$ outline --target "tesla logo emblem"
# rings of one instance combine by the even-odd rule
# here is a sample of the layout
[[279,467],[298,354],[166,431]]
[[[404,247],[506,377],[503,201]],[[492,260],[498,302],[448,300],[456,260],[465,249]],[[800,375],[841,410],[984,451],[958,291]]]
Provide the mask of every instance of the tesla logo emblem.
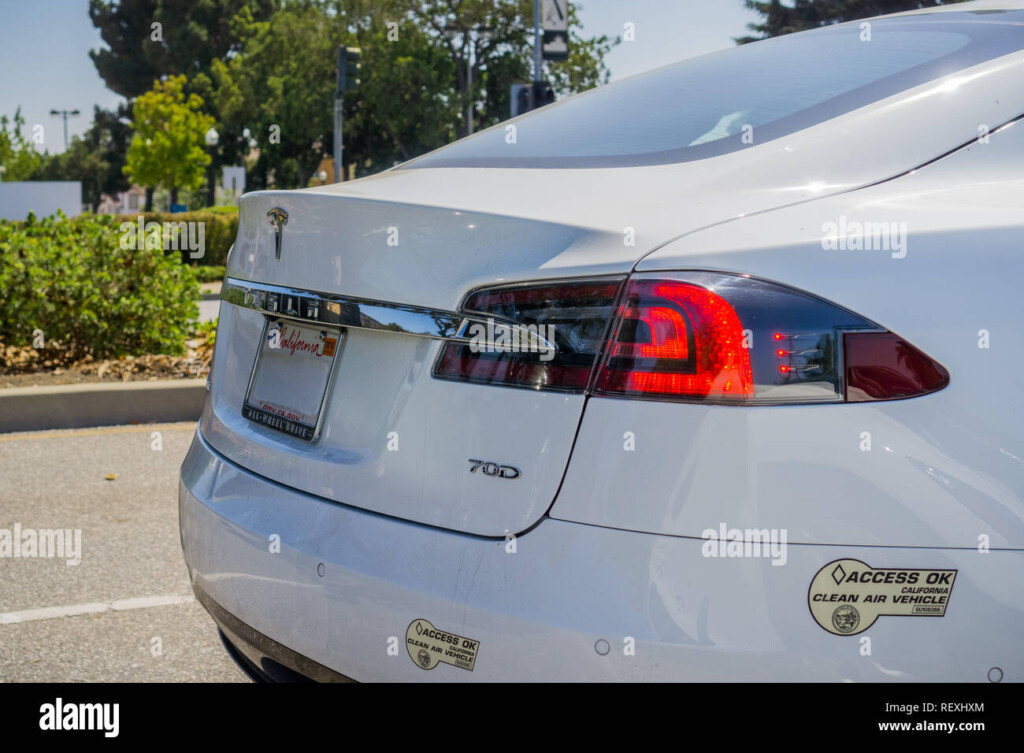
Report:
[[521,474],[520,469],[507,465],[498,465],[497,463],[473,459],[467,461],[472,464],[469,472],[474,473],[479,469],[486,476],[510,479],[518,478]]
[[275,238],[275,259],[279,261],[281,254],[281,247],[284,227],[288,221],[288,213],[284,210],[280,208],[273,208],[266,214],[274,228]]

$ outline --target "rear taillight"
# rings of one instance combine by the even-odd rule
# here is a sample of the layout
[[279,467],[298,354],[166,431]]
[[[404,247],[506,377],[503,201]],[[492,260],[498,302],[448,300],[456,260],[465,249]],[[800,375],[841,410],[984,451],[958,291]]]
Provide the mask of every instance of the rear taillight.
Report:
[[[463,334],[472,340],[468,343],[449,342],[443,347],[434,372],[437,377],[471,382],[573,392],[585,392],[597,359],[601,352],[623,278],[531,285],[507,286],[476,291],[468,297],[462,307],[465,312],[494,319],[472,323]],[[503,322],[516,322],[524,326],[522,330],[509,330]],[[550,341],[554,350],[543,347]]]
[[847,401],[854,402],[905,398],[926,394],[943,388],[948,384],[949,374],[944,368],[919,350],[894,334],[887,332],[877,333],[846,333],[844,337],[846,387],[845,396]]
[[604,366],[597,379],[596,392],[606,394],[637,394],[698,399],[714,398],[744,400],[753,397],[754,386],[749,349],[744,342],[743,327],[734,309],[722,298],[704,287],[687,282],[657,279],[653,280],[635,280],[630,283],[619,311],[619,322],[611,340]]
[[633,275],[625,284],[621,279],[511,286],[476,291],[465,301],[465,312],[520,323],[556,348],[549,353],[504,342],[489,331],[477,345],[451,342],[443,347],[434,372],[440,378],[607,396],[749,405],[884,400],[917,396],[943,388],[949,380],[946,370],[915,347],[870,321],[816,297],[766,281],[736,275],[694,272]]

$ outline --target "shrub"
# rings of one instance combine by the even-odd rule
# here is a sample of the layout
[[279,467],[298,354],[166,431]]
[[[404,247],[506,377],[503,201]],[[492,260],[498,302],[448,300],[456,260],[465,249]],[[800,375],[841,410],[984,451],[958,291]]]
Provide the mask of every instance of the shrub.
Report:
[[193,270],[196,276],[198,282],[202,283],[207,282],[217,282],[222,281],[226,274],[226,270],[224,266],[194,266]]
[[216,334],[218,323],[218,319],[215,319],[197,323],[194,328],[194,337],[205,339],[211,349],[215,344]]
[[174,213],[176,214],[156,212],[117,216],[116,221],[120,223],[124,222],[137,224],[140,215],[145,222],[161,223],[202,222],[204,230],[204,255],[196,259],[191,259],[188,252],[181,252],[181,261],[188,263],[197,263],[203,266],[221,266],[225,264],[228,252],[235,239],[238,227],[238,212],[218,212],[203,210],[204,211]]
[[151,353],[178,355],[184,352],[184,342],[191,330],[190,323],[198,317],[199,287],[191,268],[180,263],[178,255],[158,249],[121,248],[120,219],[110,216],[85,215],[70,219],[60,214],[39,220],[31,213],[24,223],[0,221],[0,293],[4,302],[0,310],[0,337],[7,345],[22,346],[37,345],[39,333],[47,346],[59,348],[63,359],[72,360],[87,355],[100,358]]

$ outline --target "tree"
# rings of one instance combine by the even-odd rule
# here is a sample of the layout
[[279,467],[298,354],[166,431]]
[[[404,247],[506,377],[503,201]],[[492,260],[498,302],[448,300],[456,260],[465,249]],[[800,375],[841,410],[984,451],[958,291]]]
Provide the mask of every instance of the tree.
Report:
[[240,54],[214,63],[208,91],[225,130],[240,135],[246,128],[255,136],[261,153],[252,185],[266,185],[271,174],[277,186],[293,181],[304,187],[322,159],[333,153],[333,114],[336,91],[336,59],[338,46],[356,46],[362,49],[362,86],[345,97],[345,161],[375,172],[452,140],[459,106],[450,97],[454,72],[446,55],[409,19],[387,10],[387,0],[372,5],[359,1],[298,0],[283,7],[268,22],[259,22],[240,14],[236,20],[249,26],[240,34],[248,40]]
[[5,169],[0,175],[0,180],[7,181],[19,181],[29,179],[42,163],[43,157],[35,148],[34,144],[22,134],[22,128],[26,124],[18,107],[16,111],[12,122],[6,115],[0,116],[0,165]]
[[160,71],[167,74],[184,74],[190,79],[198,73],[209,73],[214,60],[233,55],[241,49],[245,27],[235,23],[235,18],[241,13],[255,20],[267,20],[281,3],[277,0],[159,0],[159,6],[154,15],[154,20],[162,25],[163,41],[151,48],[150,56]]
[[154,80],[167,76],[184,74],[190,78],[200,72],[209,73],[213,60],[233,54],[241,45],[233,18],[244,9],[258,20],[268,18],[278,4],[278,0],[116,0],[89,0],[89,16],[107,46],[89,53],[98,72],[110,89],[130,100],[147,91]]
[[[256,20],[267,19],[284,0],[115,0],[89,0],[89,16],[108,47],[89,52],[98,72],[110,89],[131,100],[147,91],[154,80],[173,75],[187,75],[189,92],[205,95],[213,60],[228,58],[240,49],[243,41],[238,35],[247,28],[234,22],[237,15],[243,13]],[[224,133],[213,156],[216,165],[233,163],[245,150],[241,133]],[[147,207],[152,203],[152,188],[147,193]],[[219,119],[219,113],[212,107],[211,114]]]
[[756,32],[756,36],[747,36],[734,39],[738,45],[803,30],[881,15],[960,2],[965,0],[795,0],[784,5],[780,0],[745,0],[745,6],[763,17],[763,22],[747,24],[750,30]]
[[327,4],[318,0],[294,0],[283,7],[266,22],[242,12],[236,20],[247,40],[241,53],[215,62],[212,67],[212,78],[203,83],[210,88],[212,102],[226,128],[239,133],[246,127],[256,136],[261,148],[261,171],[280,171],[287,162],[295,165],[300,186],[304,186],[324,155],[330,154],[333,123],[333,94],[335,87],[336,50],[339,45],[353,43],[343,18],[327,13]]
[[454,65],[446,52],[410,18],[376,12],[380,15],[364,16],[355,27],[353,42],[362,50],[360,89],[346,96],[345,121],[345,153],[348,162],[356,164],[360,174],[376,172],[429,151],[454,139],[461,112],[460,102],[452,95],[452,83],[455,78]]
[[67,150],[62,153],[54,155],[46,155],[42,164],[32,177],[38,180],[67,181],[80,181],[82,185],[82,201],[91,206],[94,213],[97,209],[102,197],[101,185],[109,167],[109,163],[104,160],[99,152],[87,144],[84,138],[74,136],[71,141]]
[[95,107],[93,123],[82,137],[73,137],[68,149],[64,153],[53,155],[47,154],[31,178],[42,180],[81,180],[83,202],[89,204],[95,213],[104,195],[113,195],[127,190],[130,184],[123,171],[130,135],[126,109],[123,104],[116,112]]
[[583,6],[579,3],[569,4],[569,58],[565,61],[549,63],[548,79],[557,94],[562,96],[587,90],[608,82],[610,75],[604,60],[611,49],[621,43],[621,36],[611,39],[606,35],[595,37],[585,37],[580,33],[581,27],[578,17],[578,9]]
[[99,74],[110,89],[126,98],[131,99],[146,91],[159,76],[157,69],[147,56],[146,51],[152,32],[151,25],[160,0],[121,0],[116,3],[106,0],[90,0],[89,13],[93,26],[100,30],[102,38],[108,49],[90,50],[89,54]]
[[127,161],[127,151],[133,136],[130,121],[130,108],[124,104],[120,104],[116,111],[95,107],[93,124],[85,136],[86,143],[99,150],[103,159],[107,164],[107,168],[100,181],[100,193],[112,196],[125,191],[131,186],[122,169]]
[[[458,4],[447,0],[393,0],[397,8],[405,11],[420,24],[449,55],[454,67],[456,96],[464,103],[471,102],[475,126],[487,127],[509,117],[508,98],[511,84],[531,77],[533,54],[533,0],[462,0]],[[563,95],[588,89],[606,82],[609,74],[602,59],[619,40],[612,41],[606,36],[588,38],[581,35],[576,6],[570,5],[570,56],[567,61],[547,63],[547,74],[556,92]],[[459,137],[467,135],[468,126],[464,118],[457,128]]]
[[205,134],[214,124],[214,119],[202,112],[203,99],[196,94],[185,94],[186,77],[177,75],[162,82],[156,81],[152,90],[138,97],[134,104],[132,125],[135,133],[128,150],[124,173],[138,183],[150,187],[161,186],[169,190],[171,203],[177,203],[178,189],[183,188],[197,189],[203,184],[204,168],[210,163],[210,157],[205,148]]
[[[480,100],[489,98],[492,106],[501,102],[502,91],[530,70],[533,0],[463,0],[458,4],[444,0],[407,0],[396,4],[417,22],[449,56],[454,70],[454,94],[462,106],[462,113],[470,104],[476,130],[478,124],[485,127],[501,119],[493,112],[480,112]],[[464,115],[457,127],[458,138],[470,133]]]
[[[210,78],[193,80],[193,90],[202,92],[226,131],[239,135],[247,127],[259,142],[260,158],[253,185],[265,185],[272,173],[278,186],[293,176],[304,186],[321,159],[332,154],[337,46],[358,46],[362,52],[361,89],[345,95],[345,161],[362,174],[373,173],[441,146],[466,133],[465,108],[471,100],[475,127],[486,127],[508,117],[510,84],[532,78],[532,0],[462,0],[458,3],[438,0],[293,0],[283,5],[268,21],[259,21],[243,10],[236,18],[235,37],[245,40],[240,52],[212,63]],[[572,54],[567,62],[546,64],[551,81],[559,93],[578,91],[606,82],[608,73],[602,59],[612,44],[606,37],[584,38],[574,22]],[[471,55],[473,87],[469,90],[465,55]]]

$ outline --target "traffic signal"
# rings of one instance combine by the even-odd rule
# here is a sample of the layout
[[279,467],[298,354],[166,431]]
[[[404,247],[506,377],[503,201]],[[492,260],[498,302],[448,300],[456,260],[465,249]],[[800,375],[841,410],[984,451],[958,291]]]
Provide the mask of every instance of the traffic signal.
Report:
[[514,116],[521,115],[530,111],[531,107],[531,85],[514,85],[514,94],[516,101],[512,114]]
[[511,109],[512,116],[520,115],[555,102],[555,94],[550,84],[546,82],[533,82],[529,84],[514,84],[512,88],[512,95],[514,99]]
[[337,81],[337,93],[340,97],[347,91],[358,89],[360,84],[361,56],[360,48],[342,46],[338,48]]
[[546,105],[551,104],[555,101],[555,95],[551,85],[547,82],[541,81],[533,82],[533,99],[531,109],[536,109]]

